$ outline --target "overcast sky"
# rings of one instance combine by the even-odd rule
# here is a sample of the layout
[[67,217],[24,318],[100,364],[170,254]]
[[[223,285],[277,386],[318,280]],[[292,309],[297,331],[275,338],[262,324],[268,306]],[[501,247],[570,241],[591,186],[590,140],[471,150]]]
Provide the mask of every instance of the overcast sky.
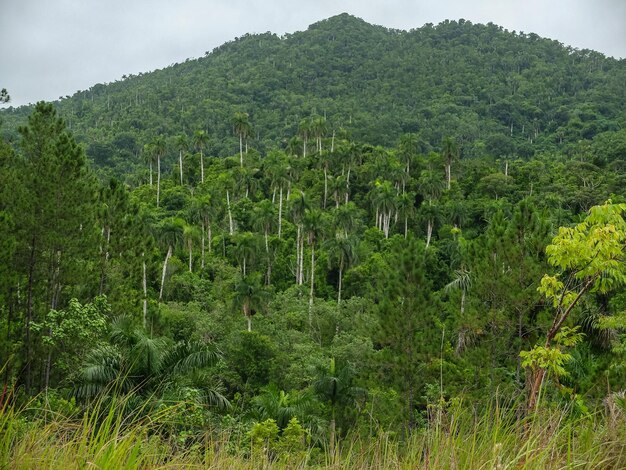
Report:
[[298,0],[104,0],[0,0],[0,88],[7,88],[12,98],[11,105],[16,106],[42,100],[54,100],[99,83],[115,81],[125,74],[144,72],[200,56],[225,42],[243,34],[271,31],[279,34],[303,30],[311,23],[346,11],[371,23],[406,30],[448,19],[464,18],[475,23],[493,22],[510,30],[533,32],[577,48],[593,49],[618,58],[626,58],[626,0]]

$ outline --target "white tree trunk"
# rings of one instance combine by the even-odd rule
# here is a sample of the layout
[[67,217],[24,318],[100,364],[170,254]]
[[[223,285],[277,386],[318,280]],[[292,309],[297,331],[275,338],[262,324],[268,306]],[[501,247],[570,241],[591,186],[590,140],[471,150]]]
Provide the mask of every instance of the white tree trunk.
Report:
[[427,231],[426,248],[428,248],[431,240],[432,232],[433,228],[433,224],[431,219],[429,219],[427,225]]
[[161,284],[160,288],[159,297],[159,301],[163,300],[162,299],[166,274],[168,262],[172,254],[172,246],[170,245],[169,244],[167,253],[164,262],[162,270]]
[[230,203],[229,191],[227,189],[226,193],[227,199],[227,208],[229,220],[229,234],[233,236],[234,230],[233,221]]

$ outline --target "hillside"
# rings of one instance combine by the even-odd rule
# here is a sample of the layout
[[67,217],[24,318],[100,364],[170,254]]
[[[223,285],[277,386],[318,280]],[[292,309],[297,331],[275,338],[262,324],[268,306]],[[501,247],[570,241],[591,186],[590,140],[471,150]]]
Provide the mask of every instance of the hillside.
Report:
[[[234,112],[248,112],[253,128],[250,145],[263,153],[297,134],[299,121],[316,114],[325,116],[332,131],[347,133],[354,140],[393,146],[404,133],[419,133],[424,151],[440,147],[443,136],[451,135],[461,142],[463,156],[512,155],[526,157],[593,137],[601,132],[622,129],[626,123],[626,60],[618,61],[589,50],[578,51],[537,35],[509,32],[493,24],[481,25],[462,20],[431,24],[406,32],[372,25],[345,13],[311,25],[307,30],[279,37],[270,33],[240,37],[213,50],[204,57],[107,84],[99,84],[54,103],[98,166],[111,166],[118,175],[128,173],[139,162],[138,151],[156,134],[174,135],[204,129],[209,135],[208,154],[215,156],[233,155],[239,147],[231,125]],[[32,108],[24,107],[2,111],[6,134],[12,136],[18,124],[23,123]]]
[[103,468],[392,468],[626,468],[626,130],[624,126],[624,63],[533,36],[512,34],[495,27],[449,22],[408,32],[391,31],[342,14],[282,39],[267,33],[235,40],[196,60],[79,93],[65,100],[2,112],[7,139],[0,133],[0,442],[0,468],[73,468],[88,461]]

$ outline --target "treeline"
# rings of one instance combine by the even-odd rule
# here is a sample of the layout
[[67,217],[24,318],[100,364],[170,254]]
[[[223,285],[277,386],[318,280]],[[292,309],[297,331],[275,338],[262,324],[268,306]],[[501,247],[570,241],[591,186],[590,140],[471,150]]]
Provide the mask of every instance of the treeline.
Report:
[[[59,100],[55,105],[95,165],[107,169],[107,175],[125,178],[138,168],[142,145],[158,135],[192,134],[199,129],[207,133],[206,154],[222,157],[232,155],[239,143],[230,118],[237,112],[248,112],[253,126],[248,136],[252,146],[264,154],[286,136],[296,135],[299,121],[318,115],[326,118],[330,131],[345,132],[355,141],[392,147],[404,133],[418,134],[422,152],[439,151],[444,136],[454,136],[461,145],[463,157],[528,157],[548,151],[571,152],[580,140],[589,141],[600,134],[624,128],[626,64],[590,50],[576,50],[532,33],[512,32],[492,24],[482,25],[463,20],[429,24],[411,31],[389,30],[344,14],[311,25],[308,30],[280,37],[270,33],[243,36],[208,53],[205,57],[187,61],[154,72],[127,77],[115,83],[99,84]],[[17,139],[17,127],[24,124],[32,106],[2,111],[8,138]]]

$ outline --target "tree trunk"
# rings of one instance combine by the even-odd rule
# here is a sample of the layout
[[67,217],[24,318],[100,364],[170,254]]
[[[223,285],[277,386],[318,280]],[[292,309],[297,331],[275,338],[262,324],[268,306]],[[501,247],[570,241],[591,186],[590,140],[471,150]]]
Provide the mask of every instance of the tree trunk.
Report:
[[164,262],[162,272],[161,283],[159,295],[159,302],[162,300],[164,285],[166,274],[168,262],[172,254],[172,246],[170,245],[169,244],[167,253]]
[[149,183],[152,188],[153,185],[153,166],[152,161],[150,158],[149,165]]
[[229,234],[233,236],[234,230],[233,221],[230,203],[229,191],[227,189],[226,193],[227,199],[227,208],[229,220]]
[[[597,275],[587,279],[580,289],[573,301],[571,301],[563,313],[560,313],[561,308],[557,309],[557,314],[550,329],[547,334],[544,348],[550,348],[551,342],[557,334],[573,309],[587,290],[591,288],[598,276]],[[541,386],[546,374],[546,369],[541,368],[537,368],[532,371],[530,383],[529,395],[527,409],[528,412],[533,411],[537,406],[540,395]]]
[[461,310],[460,308],[461,318],[462,318],[464,314],[465,308],[465,303],[466,293],[465,289],[462,289],[461,300]]
[[446,164],[445,170],[446,168],[446,174],[447,190],[450,190],[451,184],[451,165],[448,161]]
[[428,248],[431,240],[433,227],[433,223],[431,219],[429,219],[428,222],[427,227],[427,231],[426,248]]

